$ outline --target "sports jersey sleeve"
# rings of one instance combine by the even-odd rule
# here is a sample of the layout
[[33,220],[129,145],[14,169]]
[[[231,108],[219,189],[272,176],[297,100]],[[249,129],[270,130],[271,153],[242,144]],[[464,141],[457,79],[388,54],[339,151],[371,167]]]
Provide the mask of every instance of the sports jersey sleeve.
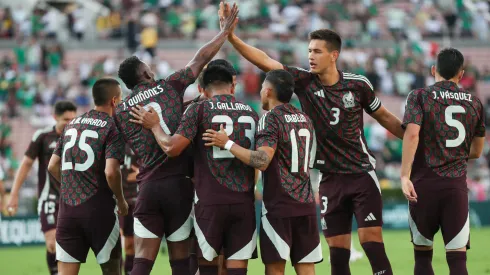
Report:
[[56,145],[55,150],[54,148],[53,154],[54,154],[61,157],[62,153],[63,144],[64,134],[64,132],[58,139]]
[[175,134],[178,134],[183,136],[192,141],[198,132],[199,107],[201,104],[194,103],[189,106],[184,113],[179,126]]
[[304,87],[311,78],[312,74],[308,71],[304,69],[297,67],[290,66],[284,65],[283,68],[293,76],[295,83],[295,93],[301,93],[305,91]]
[[377,97],[375,93],[372,85],[368,79],[364,77],[361,77],[361,79],[359,79],[361,91],[361,105],[366,112],[366,113],[370,114],[376,112],[381,106],[381,102],[379,98]]
[[266,113],[259,121],[259,124],[258,124],[255,138],[256,148],[257,149],[261,147],[270,147],[276,150],[279,137],[279,132],[278,123],[275,118],[275,116],[270,113]]
[[419,93],[415,91],[413,91],[408,95],[407,99],[403,121],[403,128],[407,127],[408,124],[412,123],[421,126],[423,121],[423,110],[418,97]]
[[478,137],[485,137],[485,116],[483,107],[480,101],[480,118],[476,127],[475,132],[475,136]]
[[196,78],[193,73],[191,68],[189,67],[185,67],[185,68],[175,72],[167,77],[165,81],[173,87],[182,96],[184,95],[185,91],[186,88],[190,85],[195,82]]
[[26,156],[32,159],[36,159],[39,155],[41,150],[42,144],[42,136],[44,135],[35,133],[32,140],[31,141],[28,148],[25,153],[25,157]]
[[125,145],[122,135],[120,133],[114,125],[111,130],[107,138],[107,144],[105,150],[105,159],[117,159],[121,164],[124,163]]

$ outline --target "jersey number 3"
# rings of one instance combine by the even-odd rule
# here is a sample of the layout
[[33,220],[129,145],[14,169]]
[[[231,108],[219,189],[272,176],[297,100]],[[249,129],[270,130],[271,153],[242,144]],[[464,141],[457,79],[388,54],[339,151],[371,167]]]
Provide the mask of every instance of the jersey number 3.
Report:
[[[91,167],[94,162],[95,158],[93,149],[86,142],[87,138],[97,139],[99,136],[97,132],[92,130],[84,130],[81,134],[78,144],[78,148],[86,153],[87,157],[85,162],[80,164],[81,163],[76,163],[74,169],[82,172],[87,170]],[[65,144],[62,157],[62,171],[69,170],[73,169],[73,162],[66,162],[66,151],[71,148],[74,147],[77,140],[78,133],[77,129],[70,129],[65,132],[65,136],[69,136],[70,140]]]
[[456,128],[458,132],[458,137],[457,135],[456,139],[451,140],[447,139],[445,145],[449,148],[456,147],[460,146],[463,142],[466,136],[466,131],[464,125],[459,121],[453,118],[453,114],[465,114],[466,110],[461,106],[457,105],[450,105],[452,106],[448,106],[445,110],[445,121],[447,125]]

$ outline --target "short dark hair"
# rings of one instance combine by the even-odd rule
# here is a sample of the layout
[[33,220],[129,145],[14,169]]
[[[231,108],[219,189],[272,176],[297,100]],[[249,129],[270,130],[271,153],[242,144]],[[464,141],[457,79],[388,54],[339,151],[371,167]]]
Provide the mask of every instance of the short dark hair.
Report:
[[290,101],[294,91],[294,79],[292,75],[288,72],[284,70],[280,69],[281,70],[275,70],[269,71],[266,75],[265,81],[269,82],[273,87],[278,100],[283,103],[287,103]]
[[464,62],[464,57],[462,53],[458,50],[454,48],[445,48],[438,53],[437,57],[436,70],[440,76],[447,80],[454,78],[463,68]]
[[142,62],[137,56],[131,56],[123,61],[120,65],[119,67],[118,74],[119,78],[123,81],[128,89],[132,89],[138,84],[139,80],[138,69],[139,71],[139,66],[141,66]]
[[[224,59],[215,59],[208,63],[207,67],[205,68],[208,68],[212,66],[220,66],[224,67],[229,70],[233,77],[237,75],[237,71],[234,68],[232,64],[228,61]],[[197,80],[200,87],[204,87],[204,83],[203,79],[204,69],[199,75]]]
[[77,110],[77,108],[75,104],[70,101],[59,101],[55,103],[54,108],[54,113],[56,116],[60,116],[64,114],[65,112],[70,111],[76,112]]
[[207,67],[214,66],[219,65],[217,66],[222,66],[228,69],[232,76],[236,76],[237,74],[237,72],[233,66],[230,62],[224,59],[216,59],[209,62]]
[[326,42],[326,46],[329,51],[341,51],[342,44],[342,40],[339,34],[338,34],[334,31],[327,29],[320,29],[314,31],[309,34],[309,39],[312,40],[322,40]]
[[101,78],[96,81],[92,89],[92,95],[94,100],[94,104],[97,106],[102,106],[108,103],[110,99],[116,95],[112,92],[110,88],[120,85],[118,81],[116,79],[107,77],[105,78]]
[[208,67],[204,70],[202,80],[203,78],[203,85],[202,87],[206,89],[207,88],[211,85],[222,84],[233,84],[233,77],[229,70],[225,67],[220,65],[216,65],[214,66],[210,66]]

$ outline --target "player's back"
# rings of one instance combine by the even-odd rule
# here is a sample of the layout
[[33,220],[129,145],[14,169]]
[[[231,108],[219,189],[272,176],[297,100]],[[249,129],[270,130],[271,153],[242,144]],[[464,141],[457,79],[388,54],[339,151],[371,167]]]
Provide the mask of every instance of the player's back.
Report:
[[117,159],[122,163],[124,151],[124,144],[118,130],[115,125],[113,118],[106,113],[92,110],[74,119],[66,126],[62,135],[58,141],[55,153],[60,156],[62,160],[61,167],[62,176],[61,189],[61,199],[60,216],[75,217],[91,215],[92,210],[97,209],[97,213],[108,209],[108,214],[114,214],[115,201],[112,199],[113,194],[108,185],[105,174],[106,159],[113,158]]
[[268,213],[274,216],[283,217],[289,217],[315,214],[314,196],[311,187],[309,175],[309,166],[312,165],[315,157],[316,147],[315,131],[312,122],[308,116],[290,104],[282,104],[263,115],[258,124],[256,138],[256,148],[267,146],[271,147],[275,149],[275,154],[268,167],[264,172],[264,203]]
[[183,110],[183,95],[187,86],[191,84],[195,80],[191,68],[186,68],[176,72],[165,79],[152,82],[141,83],[134,88],[129,96],[125,98],[117,108],[115,117],[116,123],[122,134],[125,140],[130,146],[137,158],[140,169],[138,176],[138,182],[156,180],[175,175],[186,175],[188,172],[188,166],[183,164],[188,160],[185,154],[174,158],[169,158],[163,151],[158,144],[151,131],[143,128],[140,125],[129,122],[132,118],[130,114],[131,108],[137,105],[144,106],[147,110],[150,106],[157,112],[160,118],[160,124],[165,133],[169,134],[173,134],[177,128],[181,119]]
[[404,123],[414,123],[421,126],[419,142],[412,170],[412,178],[430,177],[425,168],[430,168],[437,176],[454,178],[466,176],[467,161],[474,136],[482,136],[485,130],[482,104],[478,98],[464,90],[459,88],[455,83],[448,81],[442,81],[426,88],[415,90],[408,96]]
[[[255,173],[254,169],[246,165],[232,155],[229,151],[214,147],[206,147],[201,135],[208,129],[219,130],[220,125],[224,125],[225,131],[233,141],[245,148],[254,148],[254,137],[258,116],[250,106],[238,101],[231,95],[218,95],[208,100],[193,104],[186,111],[185,117],[195,117],[198,124],[197,133],[194,139],[194,173],[196,193],[199,200],[202,204],[229,204],[253,201],[253,196]],[[187,119],[186,118],[181,126],[184,132],[192,127],[186,127]]]

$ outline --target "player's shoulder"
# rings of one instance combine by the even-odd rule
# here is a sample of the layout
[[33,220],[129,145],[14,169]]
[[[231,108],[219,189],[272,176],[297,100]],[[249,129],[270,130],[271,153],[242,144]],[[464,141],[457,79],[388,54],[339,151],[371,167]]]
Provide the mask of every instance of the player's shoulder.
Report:
[[39,129],[34,133],[32,138],[32,142],[36,142],[37,140],[42,139],[48,135],[55,132],[55,130],[54,126],[47,126],[47,127],[40,129]]
[[370,90],[374,90],[373,86],[369,80],[368,79],[368,78],[362,75],[342,71],[342,77],[344,82],[347,82],[355,85],[355,87],[360,87],[362,88],[369,87]]

